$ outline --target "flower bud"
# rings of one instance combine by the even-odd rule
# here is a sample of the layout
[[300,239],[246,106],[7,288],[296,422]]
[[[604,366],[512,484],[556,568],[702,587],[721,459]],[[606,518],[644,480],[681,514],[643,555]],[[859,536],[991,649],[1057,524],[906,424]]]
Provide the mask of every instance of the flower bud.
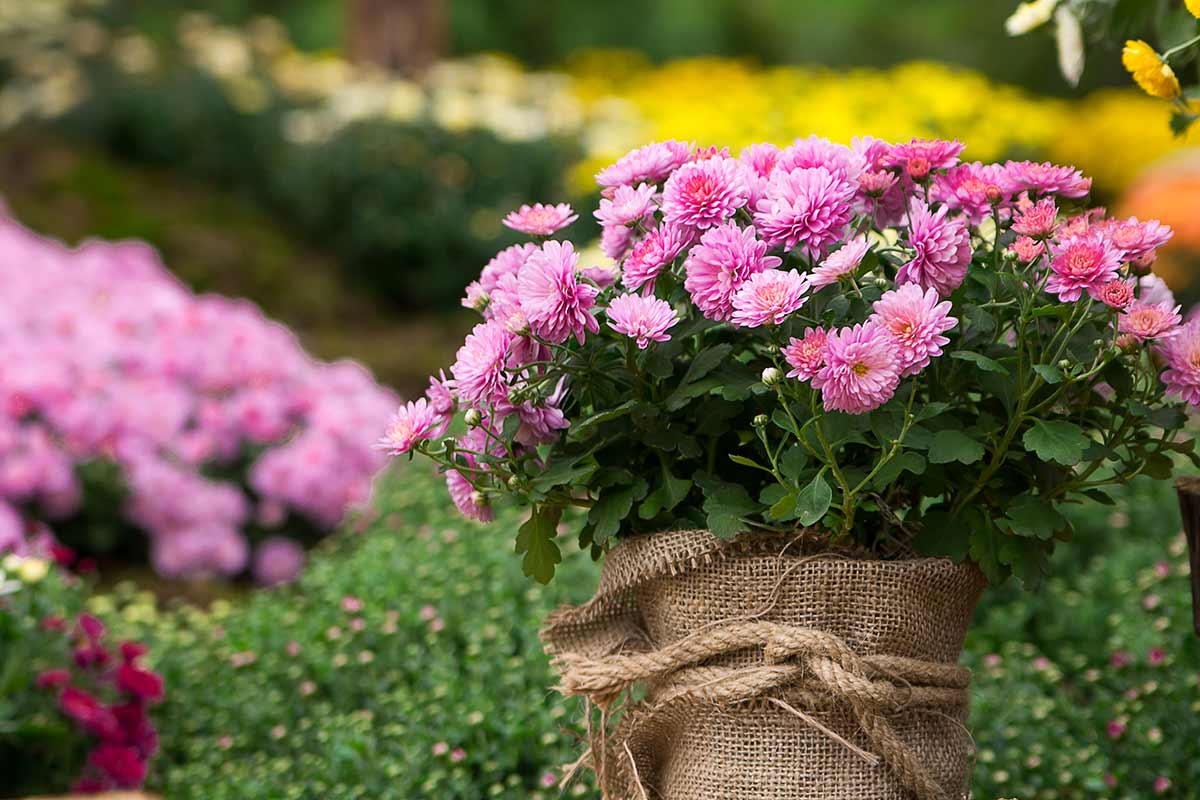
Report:
[[513,475],[508,478],[507,484],[508,490],[515,492],[519,490],[521,486],[521,482],[518,476]]
[[464,415],[464,420],[469,427],[475,427],[482,423],[482,414],[478,409],[472,408],[466,411]]
[[758,428],[766,426],[769,420],[766,414],[758,414],[753,418],[752,423],[754,427]]
[[768,367],[762,371],[761,379],[763,384],[769,387],[773,387],[779,384],[782,380],[783,376],[780,370],[774,367]]
[[1061,359],[1057,364],[1059,369],[1065,372],[1069,372],[1072,366],[1072,362],[1067,359]]
[[881,290],[885,290],[890,286],[890,282],[887,277],[883,275],[877,275],[874,280],[874,285]]
[[479,507],[484,507],[487,503],[485,495],[477,490],[471,493],[470,498],[472,504]]
[[1098,338],[1092,341],[1092,346],[1098,349],[1104,349],[1107,345],[1106,341]]

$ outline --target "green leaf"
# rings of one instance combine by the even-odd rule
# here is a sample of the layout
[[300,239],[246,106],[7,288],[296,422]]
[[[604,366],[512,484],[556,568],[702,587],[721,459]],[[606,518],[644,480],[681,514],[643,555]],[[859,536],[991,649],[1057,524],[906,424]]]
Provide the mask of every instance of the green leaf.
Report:
[[982,445],[961,431],[953,430],[943,430],[934,434],[928,453],[928,458],[931,463],[940,464],[954,462],[965,464],[975,463],[983,457],[984,449]]
[[744,531],[746,527],[743,519],[761,511],[762,505],[753,500],[742,486],[713,481],[710,485],[711,491],[706,491],[706,498],[703,508],[707,515],[707,523],[711,532],[718,537],[727,538]]
[[1034,452],[1042,461],[1053,461],[1066,466],[1077,464],[1090,441],[1082,429],[1072,423],[1058,420],[1052,421],[1035,420],[1031,428],[1024,433],[1022,440],[1026,448]]
[[586,456],[578,455],[570,458],[555,460],[531,481],[533,488],[539,491],[545,491],[561,485],[569,485],[575,483],[585,483],[587,478],[599,467],[592,459],[585,463],[580,463]]
[[800,523],[806,526],[815,524],[823,517],[828,510],[832,501],[832,492],[824,476],[819,474],[807,485],[800,492],[796,502],[796,509]]
[[792,420],[783,409],[776,409],[772,414],[771,418],[773,423],[782,430],[798,438],[799,438],[799,430],[792,424]]
[[639,481],[637,484],[613,487],[603,492],[590,509],[588,515],[588,521],[594,526],[593,539],[597,544],[602,544],[618,533],[621,523],[628,517],[639,488],[645,492],[645,481]]
[[798,497],[797,495],[789,493],[773,504],[766,514],[772,519],[782,521],[792,518],[796,512]]
[[681,385],[692,383],[702,378],[722,363],[732,351],[733,346],[729,344],[719,344],[700,351],[692,360]]
[[569,432],[573,438],[581,438],[583,433],[598,425],[621,417],[631,412],[638,404],[639,400],[629,400],[615,407],[599,412],[571,425]]
[[941,415],[949,408],[949,404],[944,402],[931,402],[923,405],[914,415],[914,421],[919,422],[933,418]]
[[639,507],[638,514],[643,519],[652,519],[660,513],[674,509],[690,492],[693,484],[692,480],[674,477],[664,464],[662,468],[662,481],[654,491],[649,494]]
[[1002,363],[974,351],[960,350],[950,353],[951,358],[972,362],[977,365],[980,369],[988,372],[992,372],[1004,375],[1010,375],[1009,370]]
[[872,483],[877,488],[885,488],[898,479],[902,472],[907,471],[917,475],[923,474],[926,468],[926,459],[918,453],[910,451],[902,451],[887,462],[873,478]]
[[1168,480],[1171,476],[1174,470],[1174,465],[1171,459],[1165,454],[1161,452],[1153,452],[1145,454],[1145,462],[1140,472],[1158,480]]
[[548,583],[554,575],[556,565],[562,561],[561,552],[554,540],[562,511],[560,507],[535,506],[530,517],[519,529],[516,539],[516,553],[523,553],[522,566],[524,574],[544,584]]
[[1004,506],[1005,518],[998,523],[1015,535],[1050,540],[1056,532],[1064,526],[1065,520],[1053,505],[1038,496],[1030,495],[1022,495]]
[[779,468],[783,475],[793,481],[798,481],[799,477],[806,465],[808,457],[806,452],[802,446],[798,445],[794,445],[786,450],[779,460]]
[[1065,379],[1065,375],[1057,367],[1052,365],[1039,364],[1032,367],[1035,373],[1041,377],[1047,384],[1054,385],[1060,383]]
[[920,530],[914,540],[914,546],[920,554],[931,556],[945,556],[951,558],[958,563],[967,558],[968,538],[965,534],[962,524],[946,511],[936,511],[926,515],[922,521]]
[[768,468],[749,458],[735,454],[729,454],[730,461],[743,466],[754,468],[760,470],[770,471]]

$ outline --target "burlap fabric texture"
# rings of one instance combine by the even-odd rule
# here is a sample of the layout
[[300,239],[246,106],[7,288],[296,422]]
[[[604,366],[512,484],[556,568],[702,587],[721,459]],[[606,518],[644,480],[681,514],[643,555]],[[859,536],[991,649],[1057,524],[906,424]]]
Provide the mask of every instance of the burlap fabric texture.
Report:
[[725,542],[704,531],[680,531],[630,538],[608,553],[596,595],[582,606],[561,608],[548,618],[542,637],[561,677],[561,692],[587,697],[590,747],[579,762],[593,769],[606,798],[642,800],[954,800],[967,797],[974,746],[965,726],[970,672],[957,664],[969,620],[986,581],[976,567],[941,559],[881,560],[841,553],[816,552],[800,540],[750,533]]

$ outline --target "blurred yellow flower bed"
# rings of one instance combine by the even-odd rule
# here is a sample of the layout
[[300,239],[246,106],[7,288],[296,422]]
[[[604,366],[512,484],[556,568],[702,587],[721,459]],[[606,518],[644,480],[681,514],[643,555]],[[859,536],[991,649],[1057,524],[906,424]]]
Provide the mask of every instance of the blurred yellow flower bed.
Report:
[[959,138],[967,144],[966,158],[983,160],[1027,157],[1074,164],[1093,176],[1100,191],[1117,194],[1148,164],[1187,144],[1169,135],[1162,106],[1132,90],[1104,90],[1079,100],[1044,99],[1014,87],[990,81],[980,73],[939,63],[911,62],[888,69],[833,70],[821,67],[762,67],[729,58],[695,58],[654,67],[636,53],[601,51],[581,54],[568,65],[578,99],[584,104],[591,126],[584,139],[588,157],[573,173],[573,186],[587,188],[595,171],[644,141],[671,138],[726,144],[735,149],[760,140],[783,144],[812,132],[843,143],[860,134],[896,141],[917,137]]

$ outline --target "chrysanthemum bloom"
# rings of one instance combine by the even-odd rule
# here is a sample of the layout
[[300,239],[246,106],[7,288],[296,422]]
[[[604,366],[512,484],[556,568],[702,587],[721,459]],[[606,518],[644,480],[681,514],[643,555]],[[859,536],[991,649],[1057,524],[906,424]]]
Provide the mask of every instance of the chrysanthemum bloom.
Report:
[[1042,242],[1023,236],[1016,239],[1009,249],[1015,254],[1019,261],[1026,263],[1031,263],[1043,254],[1045,248]]
[[655,186],[642,183],[635,188],[630,186],[619,186],[614,190],[612,198],[602,198],[599,203],[599,208],[594,213],[595,218],[604,226],[624,226],[641,220],[654,210],[654,200],[657,190]]
[[1001,176],[1001,188],[1014,195],[1024,192],[1035,194],[1054,194],[1070,198],[1084,197],[1091,189],[1091,179],[1084,177],[1080,171],[1074,168],[1055,165],[1047,162],[1020,161],[1007,161]]
[[538,203],[532,206],[523,204],[517,211],[509,213],[503,220],[504,225],[519,232],[539,236],[548,236],[576,221],[578,217],[569,204],[546,205]]
[[1140,40],[1127,40],[1122,55],[1122,62],[1137,84],[1149,95],[1167,100],[1174,100],[1181,95],[1181,86],[1173,70],[1149,44]]
[[498,286],[501,279],[506,275],[516,276],[530,255],[537,251],[537,245],[531,243],[517,244],[504,249],[491,259],[481,272],[478,282],[484,291],[490,292]]
[[1172,306],[1168,304],[1151,304],[1136,300],[1118,318],[1118,332],[1130,335],[1138,341],[1143,341],[1172,336],[1179,332],[1178,326],[1182,320],[1179,306]]
[[667,179],[663,193],[663,215],[666,223],[706,230],[727,220],[748,201],[749,193],[744,166],[738,161],[728,158],[715,158],[686,164],[678,169]]
[[769,245],[757,239],[755,227],[739,228],[735,223],[728,223],[704,233],[699,244],[692,248],[685,263],[686,275],[684,285],[696,305],[707,318],[719,321],[728,321],[733,311],[732,298],[743,282],[753,274],[777,267],[783,262],[779,257],[766,255]]
[[745,177],[749,192],[747,207],[753,209],[764,195],[769,181],[769,177],[779,162],[782,152],[777,146],[767,143],[757,143],[744,148],[739,155],[739,160],[746,168]]
[[619,261],[628,251],[636,236],[636,232],[632,228],[621,226],[606,226],[602,228],[600,243],[600,248],[604,254],[615,261]]
[[1135,261],[1165,245],[1173,235],[1172,229],[1156,220],[1140,221],[1135,216],[1125,220],[1107,220],[1106,230],[1113,245],[1123,251],[1123,260]]
[[861,263],[870,247],[869,243],[865,236],[859,236],[850,240],[840,248],[824,258],[817,267],[813,269],[809,277],[809,285],[816,289],[835,283],[844,278],[852,275]]
[[577,257],[571,242],[549,241],[530,257],[518,277],[518,289],[521,307],[534,333],[554,344],[563,343],[572,333],[581,345],[585,339],[584,331],[597,332],[600,328],[589,310],[594,306],[598,288],[578,281],[576,273]]
[[1167,368],[1161,375],[1168,396],[1177,397],[1194,406],[1200,406],[1200,324],[1193,322],[1182,327],[1177,334],[1167,339],[1157,350],[1165,361]]
[[567,392],[565,378],[560,380],[553,393],[538,404],[528,400],[515,405],[507,400],[498,402],[496,406],[497,420],[514,413],[521,420],[513,439],[520,444],[531,447],[555,442],[560,438],[559,431],[567,429],[569,424],[561,410],[561,403]]
[[813,134],[804,139],[798,138],[782,152],[776,168],[780,172],[786,173],[797,169],[824,168],[841,180],[856,185],[859,176],[867,166],[867,159],[863,154],[854,149]]
[[[503,447],[499,441],[498,425],[486,414],[479,424],[458,439],[456,447],[470,470],[489,469],[483,455],[497,457],[503,455]],[[486,497],[476,491],[469,480],[460,471],[452,469],[445,474],[448,491],[455,505],[464,516],[484,522],[492,521],[493,513]]]
[[1099,288],[1096,298],[1109,307],[1119,310],[1126,309],[1134,300],[1134,282],[1117,279],[1104,284]]
[[[491,522],[494,517],[491,507],[484,497],[477,493],[469,481],[457,470],[448,470],[446,474],[446,481],[448,493],[461,514],[469,518],[484,522]],[[473,461],[473,457],[466,457],[469,462]]]
[[489,302],[490,298],[488,293],[478,281],[473,281],[467,285],[463,299],[461,301],[461,305],[465,308],[479,312],[483,312],[486,308]]
[[782,244],[787,251],[798,246],[808,259],[815,260],[823,256],[830,245],[842,239],[853,213],[853,201],[857,192],[857,186],[839,178],[824,167],[798,168],[789,172],[778,170],[772,175],[763,198],[754,211],[755,224],[770,247]]
[[1200,18],[1200,0],[1184,0],[1185,6],[1194,17]]
[[944,173],[935,176],[930,195],[953,210],[964,212],[971,224],[976,225],[992,214],[995,206],[1006,205],[1007,196],[1000,186],[1001,175],[1003,168],[998,165],[974,162],[953,166]]
[[866,195],[873,198],[880,198],[896,185],[897,181],[895,174],[887,171],[874,171],[868,170],[859,175],[858,181],[860,190]]
[[807,302],[808,282],[795,270],[786,271],[772,269],[754,274],[744,282],[732,298],[733,311],[730,319],[734,324],[749,328],[779,325]]
[[645,349],[651,341],[662,342],[670,340],[667,330],[679,322],[678,316],[669,303],[658,298],[633,294],[625,294],[613,298],[606,311],[610,321],[609,326],[617,332],[635,339],[639,349]]
[[1076,236],[1051,246],[1050,274],[1045,286],[1046,291],[1057,295],[1060,300],[1070,302],[1078,300],[1083,291],[1095,297],[1103,285],[1116,278],[1120,265],[1120,252],[1113,247],[1106,237],[1093,230],[1081,236]]
[[803,337],[799,338],[791,338],[788,345],[782,351],[785,359],[792,368],[786,375],[804,380],[811,380],[825,364],[824,349],[827,337],[826,331],[820,328],[805,329]]
[[412,450],[416,443],[440,436],[445,432],[448,422],[447,418],[437,413],[423,396],[415,401],[411,401],[401,406],[392,419],[380,443],[380,447],[393,456],[402,455]]
[[908,244],[915,251],[913,257],[897,271],[896,280],[898,284],[914,282],[925,288],[935,288],[942,297],[951,294],[964,280],[971,257],[970,236],[965,223],[960,219],[947,219],[947,208],[943,206],[935,213],[921,199],[913,198],[910,202]]
[[680,142],[673,139],[661,142],[655,142],[636,149],[622,157],[614,164],[600,171],[595,177],[597,185],[611,190],[620,185],[633,185],[641,183],[657,184],[690,159],[695,144]]
[[693,241],[692,231],[669,224],[664,224],[651,231],[633,247],[622,266],[622,284],[631,291],[643,287],[648,292],[653,290],[653,282],[663,268],[674,261]]
[[913,138],[910,142],[893,145],[884,162],[886,166],[899,167],[916,180],[920,180],[927,176],[930,171],[948,169],[956,165],[965,146],[961,141],[927,140]]
[[457,352],[455,362],[451,369],[459,398],[468,405],[477,406],[487,405],[500,396],[507,395],[505,371],[515,337],[496,319],[475,326]]
[[1175,305],[1175,298],[1173,293],[1162,278],[1157,275],[1151,274],[1142,276],[1138,280],[1138,294],[1140,301],[1145,303]]
[[889,334],[875,324],[867,323],[831,332],[827,335],[824,350],[825,363],[812,381],[813,388],[820,389],[825,410],[857,414],[868,412],[887,402],[894,394],[900,379],[900,370],[896,345]]
[[1015,218],[1011,229],[1019,235],[1039,239],[1046,238],[1052,234],[1056,226],[1058,210],[1053,198],[1045,198],[1026,208]]
[[953,305],[948,301],[941,301],[935,289],[922,290],[917,284],[910,283],[885,293],[873,305],[873,315],[868,319],[890,334],[898,350],[898,366],[902,377],[915,374],[927,367],[932,358],[942,355],[942,347],[950,340],[941,334],[957,325],[957,319],[948,315]]

